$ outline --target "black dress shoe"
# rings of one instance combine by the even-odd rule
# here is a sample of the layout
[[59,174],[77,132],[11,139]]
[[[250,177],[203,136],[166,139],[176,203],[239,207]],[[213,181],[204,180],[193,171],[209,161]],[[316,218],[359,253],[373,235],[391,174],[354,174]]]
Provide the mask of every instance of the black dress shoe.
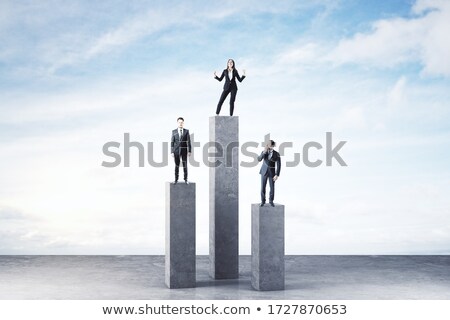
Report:
[[177,184],[178,180],[176,180],[172,183],[174,184]]
[[273,208],[274,207],[274,203],[272,202],[270,202],[270,204]]
[[263,201],[261,204],[260,202],[260,207],[263,207],[265,203]]
[[189,184],[188,180],[185,180],[185,184]]

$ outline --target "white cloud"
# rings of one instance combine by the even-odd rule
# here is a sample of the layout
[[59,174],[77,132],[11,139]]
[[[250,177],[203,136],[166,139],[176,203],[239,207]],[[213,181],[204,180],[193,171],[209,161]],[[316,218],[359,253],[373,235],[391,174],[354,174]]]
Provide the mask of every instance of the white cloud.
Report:
[[388,92],[387,96],[388,102],[387,100],[388,105],[390,108],[394,108],[397,106],[401,105],[405,102],[406,96],[405,90],[406,84],[407,82],[405,77],[400,77],[390,91]]
[[24,218],[24,216],[21,212],[14,208],[4,207],[0,207],[0,220],[20,219]]
[[450,45],[447,32],[450,28],[450,1],[428,1],[418,1],[412,10],[417,16],[410,18],[396,18],[380,20],[373,23],[372,31],[368,33],[358,33],[351,38],[341,40],[337,46],[327,58],[331,61],[338,64],[351,63],[382,67],[394,67],[400,64],[410,62],[420,62],[423,66],[423,70],[426,74],[450,76]]
[[334,122],[330,124],[330,128],[333,128],[333,130],[357,129],[368,129],[368,125],[364,111],[362,107],[348,107],[341,112],[341,114],[334,118]]
[[286,50],[278,56],[277,62],[283,64],[301,64],[306,63],[317,62],[317,60],[320,55],[318,52],[319,46],[315,43],[310,42],[305,44]]
[[55,44],[50,43],[50,47],[55,50],[56,59],[52,64],[50,68],[52,72],[62,67],[79,63],[83,63],[103,54],[107,54],[113,51],[121,49],[142,38],[156,33],[172,25],[189,21],[189,15],[183,14],[183,8],[177,7],[173,7],[168,10],[153,8],[128,19],[117,26],[98,35],[94,35],[87,38],[85,37],[70,35],[71,36],[62,38],[70,41],[63,41],[67,48],[63,51],[55,46]]
[[[182,76],[174,76],[167,74],[150,73],[138,75],[129,74],[126,79],[122,78],[109,78],[98,82],[71,88],[50,94],[44,93],[36,93],[25,95],[21,93],[11,93],[3,99],[1,123],[22,124],[29,122],[44,121],[71,121],[88,115],[92,116],[104,112],[108,114],[115,111],[122,110],[127,114],[143,108],[142,112],[150,112],[152,108],[167,108],[178,101],[171,93],[176,92],[189,101],[202,92],[202,87],[214,85],[210,78],[203,73],[197,72],[185,71]],[[193,89],[185,85],[185,77],[200,85]]]
[[418,50],[421,39],[423,39],[425,31],[419,19],[408,20],[406,19],[397,18],[389,20],[381,20],[374,23],[373,28],[373,32],[368,34],[358,33],[352,38],[341,40],[337,46],[330,54],[327,58],[338,64],[347,63],[351,63],[362,64],[367,63],[371,65],[393,67],[400,63],[411,61],[418,58],[419,54]]
[[[179,3],[181,2],[158,2],[150,4],[129,4],[121,10],[119,5],[108,10],[108,19],[103,13],[107,5],[85,2],[79,2],[54,10],[58,3],[30,4],[2,4],[8,18],[3,21],[5,45],[0,48],[0,58],[8,62],[15,59],[20,61],[13,70],[15,75],[26,77],[33,76],[50,77],[63,67],[81,65],[93,59],[126,50],[131,45],[145,38],[173,27],[194,28],[198,30],[208,28],[214,23],[240,15],[243,21],[257,15],[291,13],[309,8],[322,7],[327,13],[332,6],[328,0],[319,0],[306,3],[299,3],[295,1],[286,1],[275,6],[272,1],[247,1],[243,2],[225,1]],[[9,28],[21,37],[13,37],[7,32]],[[177,36],[182,37],[182,32],[177,32]],[[3,26],[0,21],[0,32]]]

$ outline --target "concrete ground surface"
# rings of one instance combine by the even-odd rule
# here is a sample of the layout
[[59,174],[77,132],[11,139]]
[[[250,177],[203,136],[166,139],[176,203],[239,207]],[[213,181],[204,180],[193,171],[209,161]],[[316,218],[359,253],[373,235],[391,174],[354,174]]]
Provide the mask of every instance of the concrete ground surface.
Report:
[[305,300],[312,299],[349,299],[353,300],[366,299],[450,299],[450,256],[286,256],[286,289],[282,291],[259,292],[251,288],[251,256],[240,256],[240,278],[233,280],[213,280],[208,276],[209,261],[207,256],[197,256],[197,287],[186,289],[168,289],[164,283],[164,256],[0,256],[0,299],[93,299],[97,300],[108,299],[164,300],[179,299],[297,299]]

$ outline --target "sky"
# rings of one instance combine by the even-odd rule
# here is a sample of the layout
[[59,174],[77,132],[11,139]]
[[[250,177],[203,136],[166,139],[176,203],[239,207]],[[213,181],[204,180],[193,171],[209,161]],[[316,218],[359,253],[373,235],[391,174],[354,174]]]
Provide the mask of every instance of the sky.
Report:
[[[245,69],[247,77],[239,86],[234,114],[239,117],[239,142],[262,142],[267,134],[278,143],[291,142],[293,146],[283,154],[281,174],[276,184],[275,202],[286,205],[286,254],[450,254],[450,105],[450,43],[447,32],[450,28],[450,2],[445,0],[345,1],[314,0],[310,1],[280,1],[275,7],[272,1],[75,1],[0,1],[0,254],[164,254],[165,182],[173,179],[173,162],[164,167],[138,166],[136,150],[129,167],[104,168],[101,162],[112,160],[103,154],[103,145],[111,140],[123,143],[125,133],[142,144],[153,143],[152,155],[156,161],[164,158],[162,143],[167,142],[179,116],[185,117],[185,126],[202,146],[209,141],[208,117],[213,116],[223,85],[214,80],[213,73],[225,69],[227,58],[233,58],[240,73]],[[259,166],[240,169],[239,245],[241,254],[250,254],[250,205],[259,202]],[[334,144],[347,141],[339,153],[348,165],[308,167],[302,163],[294,167],[286,166],[307,142],[314,141],[324,145],[327,131],[332,133]],[[189,167],[189,178],[197,186],[197,254],[208,254],[208,166]],[[310,159],[325,159],[325,148],[310,152]],[[192,156],[200,162],[202,149],[198,147]],[[222,109],[221,115],[228,115],[228,99]]]

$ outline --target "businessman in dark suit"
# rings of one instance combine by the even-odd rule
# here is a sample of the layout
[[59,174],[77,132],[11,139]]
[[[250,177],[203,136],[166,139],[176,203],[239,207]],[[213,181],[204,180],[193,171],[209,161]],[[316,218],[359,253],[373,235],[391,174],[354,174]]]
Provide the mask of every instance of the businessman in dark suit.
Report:
[[261,177],[261,202],[260,207],[264,206],[266,199],[266,189],[267,181],[269,181],[270,189],[269,202],[272,207],[274,206],[275,181],[277,180],[280,174],[281,166],[281,158],[279,153],[273,149],[275,146],[275,142],[271,139],[266,146],[264,150],[258,158],[258,161],[263,161],[260,171]]
[[225,82],[221,96],[218,103],[216,111],[216,115],[219,115],[222,105],[229,93],[231,93],[230,102],[230,116],[232,116],[234,111],[234,104],[238,88],[237,89],[236,79],[241,83],[245,77],[245,70],[243,71],[243,75],[241,78],[238,72],[235,68],[234,59],[229,59],[227,64],[227,68],[223,70],[223,71],[220,77],[218,77],[216,72],[214,72],[214,76],[216,80],[221,81],[225,77]]
[[174,158],[175,162],[175,185],[178,181],[179,174],[180,158],[182,163],[184,171],[184,180],[187,185],[188,182],[187,157],[191,155],[191,142],[189,132],[189,130],[184,128],[184,120],[181,116],[177,119],[178,127],[172,131],[171,144],[171,153]]

